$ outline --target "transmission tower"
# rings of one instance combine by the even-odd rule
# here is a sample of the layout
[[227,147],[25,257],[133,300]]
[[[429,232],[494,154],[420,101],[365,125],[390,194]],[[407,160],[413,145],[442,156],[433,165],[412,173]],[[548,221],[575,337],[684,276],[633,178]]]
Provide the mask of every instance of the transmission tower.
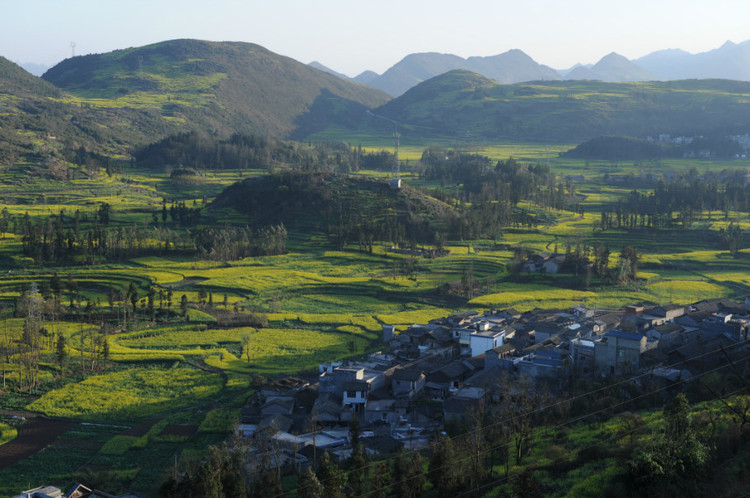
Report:
[[70,42],[71,52],[71,57],[75,58],[75,53],[76,43],[77,42],[74,41]]

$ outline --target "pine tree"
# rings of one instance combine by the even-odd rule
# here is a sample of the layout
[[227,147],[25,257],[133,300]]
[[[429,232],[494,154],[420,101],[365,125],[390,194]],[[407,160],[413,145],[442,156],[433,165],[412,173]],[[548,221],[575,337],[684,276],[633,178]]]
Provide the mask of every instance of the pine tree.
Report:
[[454,447],[451,439],[446,437],[441,437],[434,446],[432,455],[430,459],[428,474],[429,478],[440,497],[448,497],[453,496],[460,483],[460,477],[459,470],[457,466],[458,462],[455,453]]
[[66,348],[66,340],[64,335],[60,334],[58,336],[56,348],[56,358],[62,373],[67,355]]
[[325,491],[323,485],[321,484],[312,468],[308,467],[299,478],[298,483],[297,494],[299,498],[323,498]]
[[345,475],[331,459],[327,452],[322,456],[319,468],[317,473],[318,479],[323,487],[326,498],[339,498],[343,496],[343,490],[345,483]]

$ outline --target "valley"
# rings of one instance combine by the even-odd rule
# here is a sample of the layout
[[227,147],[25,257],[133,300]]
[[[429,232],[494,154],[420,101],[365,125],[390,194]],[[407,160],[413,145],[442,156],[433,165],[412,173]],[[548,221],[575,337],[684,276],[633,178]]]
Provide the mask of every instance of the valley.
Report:
[[[4,59],[0,97],[0,322],[0,361],[3,383],[0,398],[0,496],[13,496],[30,483],[52,483],[68,490],[76,481],[114,493],[137,492],[153,497],[200,475],[209,455],[217,457],[259,399],[293,376],[316,385],[321,366],[391,351],[382,338],[391,325],[397,338],[419,324],[474,311],[518,315],[587,309],[595,317],[631,306],[685,308],[717,298],[742,302],[750,293],[750,261],[747,153],[740,144],[748,129],[749,83],[724,80],[630,83],[554,81],[503,85],[465,70],[452,71],[423,82],[394,100],[377,90],[330,76],[255,45],[176,40],[137,48],[69,59],[35,79]],[[732,472],[747,460],[747,386],[732,375],[749,360],[741,354],[716,370],[693,372],[708,385],[683,379],[642,393],[614,374],[572,378],[539,409],[566,407],[524,429],[538,443],[510,458],[510,436],[493,433],[486,458],[463,488],[517,494],[534,476],[551,496],[595,496],[602,486],[614,489],[627,478],[624,469],[640,450],[665,441],[656,437],[671,416],[660,409],[678,392],[688,392],[698,431]],[[465,450],[471,423],[490,429],[514,390],[506,384],[482,422],[438,416],[440,427]],[[251,485],[264,492],[302,493],[302,469],[290,470],[268,485],[265,468],[255,469]],[[405,418],[416,424],[437,410],[434,398],[403,400]],[[46,420],[59,431],[29,452],[17,451]],[[388,451],[367,464],[391,466],[402,454]],[[442,496],[434,474],[423,485],[425,496]],[[330,421],[329,430],[347,432],[347,418]],[[392,188],[394,161],[400,167],[400,188]],[[726,482],[746,491],[741,472]],[[401,135],[397,157],[394,153],[393,130]],[[573,476],[558,486],[554,480],[569,470]],[[706,479],[692,483],[704,491],[712,484]],[[729,445],[732,430],[743,444]],[[606,407],[594,398],[606,392]]]

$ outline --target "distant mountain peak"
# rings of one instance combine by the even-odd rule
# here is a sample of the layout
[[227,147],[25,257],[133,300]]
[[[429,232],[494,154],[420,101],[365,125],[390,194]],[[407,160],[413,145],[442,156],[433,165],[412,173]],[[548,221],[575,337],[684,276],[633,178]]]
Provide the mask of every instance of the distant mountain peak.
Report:
[[654,75],[623,56],[615,52],[612,52],[601,58],[596,64],[588,68],[584,67],[579,67],[572,70],[567,74],[567,79],[576,80],[594,80],[614,82],[656,80]]

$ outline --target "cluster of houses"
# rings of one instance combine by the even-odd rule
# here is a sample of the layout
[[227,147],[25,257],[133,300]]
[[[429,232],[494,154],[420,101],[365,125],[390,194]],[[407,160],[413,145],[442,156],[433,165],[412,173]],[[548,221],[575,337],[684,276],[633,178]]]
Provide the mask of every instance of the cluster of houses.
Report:
[[450,418],[465,416],[471,409],[499,401],[514,378],[524,375],[543,383],[554,392],[581,378],[609,378],[648,373],[649,382],[672,383],[685,380],[725,360],[726,350],[737,352],[747,349],[750,304],[720,299],[703,301],[687,306],[630,306],[620,310],[596,310],[580,306],[562,310],[536,309],[523,313],[513,309],[460,313],[411,326],[397,335],[392,326],[383,326],[383,340],[388,349],[363,358],[321,365],[318,379],[284,378],[273,382],[256,392],[244,410],[239,430],[246,438],[266,437],[278,442],[286,463],[302,464],[325,450],[336,458],[350,457],[349,424],[356,418],[362,431],[360,441],[370,454],[388,453],[399,447],[422,448]]

